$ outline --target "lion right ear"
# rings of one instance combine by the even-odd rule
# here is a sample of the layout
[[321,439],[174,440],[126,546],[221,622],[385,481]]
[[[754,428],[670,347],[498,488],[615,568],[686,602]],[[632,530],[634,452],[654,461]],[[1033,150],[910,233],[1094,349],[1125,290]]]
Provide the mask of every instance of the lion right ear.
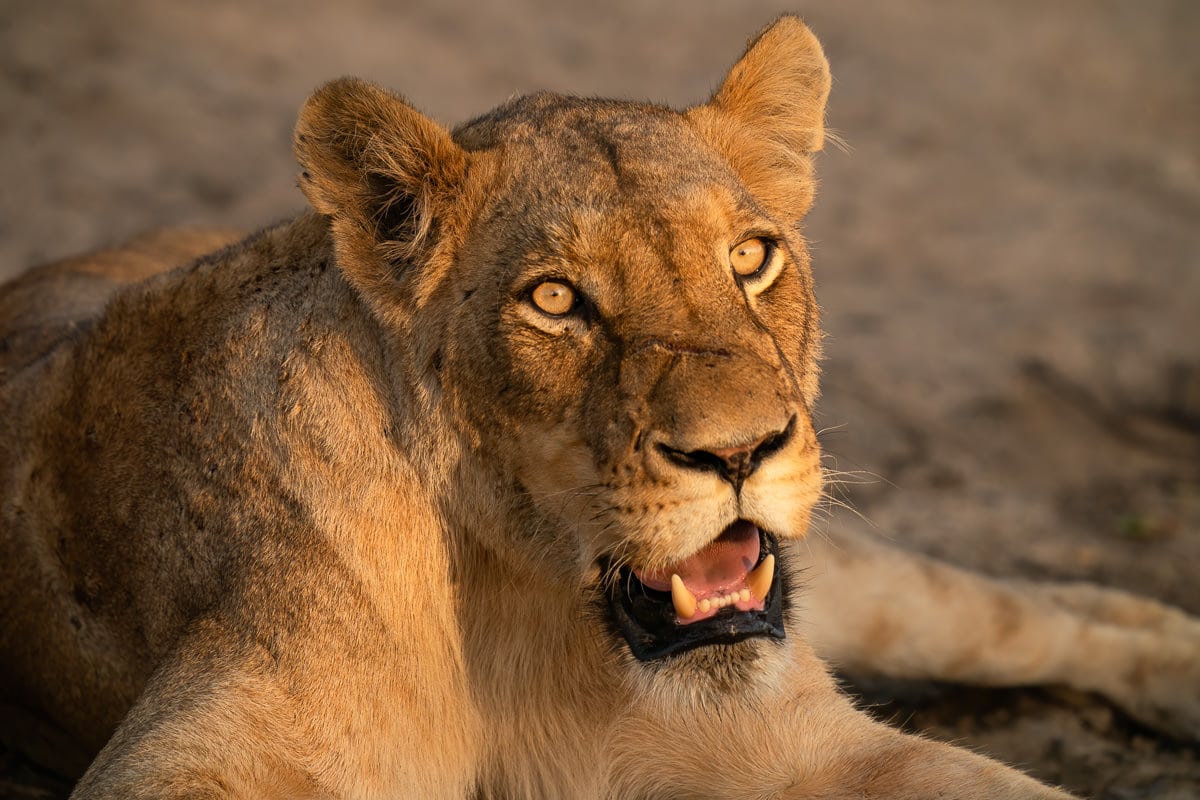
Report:
[[451,210],[455,194],[466,173],[467,156],[444,128],[418,112],[400,97],[368,82],[344,77],[322,86],[303,106],[294,136],[294,152],[303,171],[299,186],[317,212],[331,218],[335,246],[342,269],[360,290],[393,281],[399,264],[421,254],[440,218]]
[[688,110],[687,117],[730,162],[754,194],[783,216],[798,220],[811,206],[814,184],[810,155],[822,148],[825,136],[824,115],[831,82],[828,64],[817,38],[797,16],[784,15],[754,38],[708,103]]

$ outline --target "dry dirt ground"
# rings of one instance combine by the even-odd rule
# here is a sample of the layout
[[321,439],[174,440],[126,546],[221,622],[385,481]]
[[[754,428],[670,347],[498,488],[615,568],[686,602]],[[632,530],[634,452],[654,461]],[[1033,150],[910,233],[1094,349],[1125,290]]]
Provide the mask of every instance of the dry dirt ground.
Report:
[[[991,574],[1090,580],[1146,593],[1200,614],[1200,47],[1200,4],[1192,0],[1007,0],[1001,3],[799,1],[797,7],[824,40],[836,75],[829,120],[849,145],[821,156],[822,191],[809,225],[829,339],[823,405],[824,443],[839,468],[859,476],[844,494],[864,518],[835,513],[820,529],[870,524],[883,536]],[[3,0],[0,17],[0,278],[39,261],[103,245],[152,227],[197,222],[257,227],[300,208],[288,143],[295,110],[324,79],[352,72],[396,88],[446,123],[461,120],[517,93],[538,88],[684,104],[705,98],[749,34],[786,7],[768,0],[729,3],[556,0],[163,3]],[[1105,799],[1200,797],[1200,759],[1194,746],[1156,738],[1094,698],[1056,690],[979,691],[937,686],[859,685],[895,721],[978,748],[1087,795]],[[7,751],[0,756],[0,795],[61,797],[66,789]]]

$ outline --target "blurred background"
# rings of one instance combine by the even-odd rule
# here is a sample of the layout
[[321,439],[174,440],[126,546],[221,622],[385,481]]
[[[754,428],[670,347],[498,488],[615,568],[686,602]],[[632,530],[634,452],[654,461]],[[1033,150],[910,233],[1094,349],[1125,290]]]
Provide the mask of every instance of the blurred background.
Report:
[[[149,0],[3,0],[0,11],[0,280],[36,263],[112,243],[150,228],[190,223],[260,227],[301,209],[289,141],[296,111],[310,91],[329,78],[351,73],[388,85],[449,126],[534,88],[651,100],[679,107],[705,100],[753,33],[783,10],[800,12],[824,42],[835,76],[828,121],[848,145],[820,155],[821,189],[808,225],[828,339],[820,425],[831,468],[850,473],[839,493],[862,517],[831,510],[824,534],[848,524],[993,575],[1090,580],[1145,593],[1200,614],[1200,47],[1200,4],[1194,0],[1007,0],[1003,3],[853,0],[698,2],[535,0],[162,3]],[[1093,698],[1058,690],[983,692],[939,686],[867,686],[881,716],[977,748],[1099,798],[1193,798],[1200,794],[1200,760],[1194,747],[1153,737]],[[0,796],[55,797],[65,790],[10,753],[0,751]]]

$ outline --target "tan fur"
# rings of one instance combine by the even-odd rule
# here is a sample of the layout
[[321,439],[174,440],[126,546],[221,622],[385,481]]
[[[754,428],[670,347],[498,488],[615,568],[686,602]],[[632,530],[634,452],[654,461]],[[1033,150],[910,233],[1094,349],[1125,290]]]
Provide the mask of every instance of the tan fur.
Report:
[[[74,797],[601,798],[1050,798],[1066,796],[974,753],[905,735],[870,720],[840,694],[803,634],[851,665],[988,680],[1074,680],[1070,663],[1042,670],[1008,663],[1046,631],[1038,619],[1050,603],[1069,621],[1090,594],[1001,587],[902,555],[833,551],[807,570],[806,520],[822,489],[810,410],[817,394],[818,318],[799,221],[813,196],[810,154],[821,147],[829,72],[817,41],[797,18],[784,17],[755,40],[710,103],[680,114],[660,107],[539,95],[517,100],[449,134],[395,96],[359,81],[339,80],[319,90],[302,111],[294,142],[312,212],[180,268],[121,286],[205,252],[228,234],[182,234],[31,272],[0,294],[0,554],[3,686],[93,760]],[[653,569],[695,553],[739,517],[777,534],[792,582],[810,584],[788,611],[788,639],[710,645],[656,662],[637,662],[605,617],[602,559]],[[936,584],[995,611],[994,638],[1023,644],[992,673],[986,667],[987,633],[962,646],[927,635],[930,656],[906,647],[918,619],[881,619],[875,572],[888,562],[905,572],[916,601],[938,608]],[[673,464],[662,447],[706,452],[753,443],[792,424],[792,437],[735,491],[719,477]],[[728,249],[749,234],[777,240],[782,267],[767,285],[739,284],[727,267]],[[532,307],[528,290],[543,279],[569,280],[588,300],[577,314],[550,318]],[[1197,642],[1194,622],[1178,614],[1169,623]],[[823,598],[849,595],[846,609],[822,608]]]

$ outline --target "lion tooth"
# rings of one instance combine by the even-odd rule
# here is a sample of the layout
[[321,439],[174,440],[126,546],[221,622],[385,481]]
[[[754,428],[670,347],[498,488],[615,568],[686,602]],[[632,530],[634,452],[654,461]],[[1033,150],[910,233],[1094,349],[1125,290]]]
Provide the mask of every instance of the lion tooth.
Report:
[[768,554],[759,566],[746,576],[746,584],[753,596],[757,599],[765,601],[773,582],[775,563],[775,558],[773,554]]
[[699,608],[701,612],[706,613],[712,609],[712,603],[708,597],[699,601]]
[[748,588],[744,588],[739,591],[738,595],[738,599],[742,602],[748,602],[750,598],[750,591]]
[[693,617],[696,611],[696,600],[693,594],[687,589],[682,580],[676,573],[671,576],[671,596],[676,613],[680,618],[689,619]]

